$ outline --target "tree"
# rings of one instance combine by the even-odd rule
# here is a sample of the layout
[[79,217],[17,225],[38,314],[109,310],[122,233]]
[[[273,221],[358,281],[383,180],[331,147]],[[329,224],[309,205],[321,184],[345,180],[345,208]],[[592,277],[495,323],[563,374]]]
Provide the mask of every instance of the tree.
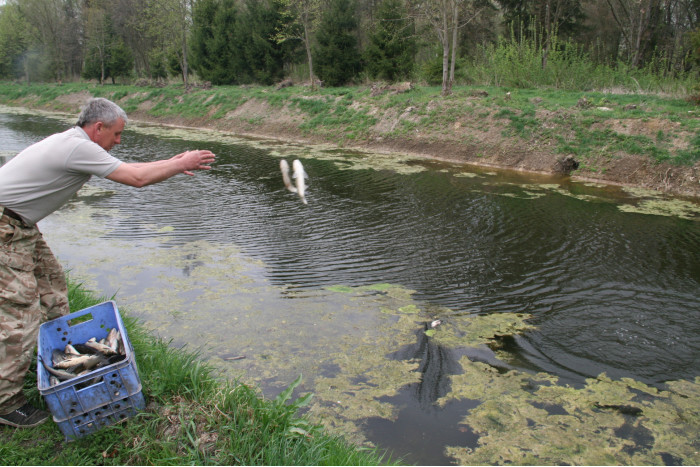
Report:
[[145,10],[145,30],[151,44],[151,48],[148,53],[150,74],[153,79],[163,78],[167,76],[168,58],[177,57],[179,61],[177,68],[181,74],[185,86],[187,87],[189,80],[189,49],[188,42],[192,21],[192,0],[147,0]]
[[238,19],[237,23],[235,40],[241,54],[243,67],[237,71],[238,77],[237,81],[244,83],[250,83],[254,82],[269,85],[280,79],[283,75],[284,55],[284,44],[279,43],[275,38],[276,34],[280,27],[282,5],[277,1],[246,0],[245,9]]
[[195,6],[193,13],[192,43],[192,63],[195,70],[204,78],[215,84],[237,84],[254,83],[271,84],[282,76],[284,61],[284,48],[275,38],[281,18],[279,2],[272,1],[246,0],[243,5],[233,0],[200,0]]
[[40,53],[46,61],[51,74],[55,80],[61,81],[65,77],[79,73],[82,62],[82,50],[80,42],[80,11],[77,5],[77,0],[16,0],[16,4],[21,14],[31,26],[28,31],[31,35],[32,43],[40,46]]
[[340,86],[347,83],[355,77],[361,69],[361,61],[356,39],[357,21],[354,11],[354,3],[350,0],[331,0],[330,8],[323,13],[316,36],[317,44],[314,50],[314,58],[318,76],[324,83],[330,86]]
[[661,0],[607,0],[609,6],[615,20],[619,26],[624,42],[624,49],[627,53],[628,61],[633,67],[637,67],[650,42],[649,40],[658,24],[656,20],[660,12],[660,4]]
[[192,66],[204,80],[208,80],[215,84],[232,84],[236,81],[230,70],[235,68],[236,57],[233,48],[233,37],[237,24],[236,19],[238,12],[235,0],[199,0],[195,5],[193,12],[193,20],[191,44],[192,52]]
[[134,60],[132,52],[124,42],[123,40],[119,39],[113,47],[111,53],[110,59],[108,63],[109,73],[114,85],[116,77],[131,77],[134,67]]
[[20,12],[15,3],[9,3],[0,8],[0,78],[12,78],[22,74],[24,62],[26,60],[30,45],[30,37],[28,33],[30,26]]
[[376,26],[369,36],[369,43],[365,53],[366,69],[371,77],[394,81],[403,77],[408,77],[413,69],[416,50],[415,27],[413,19],[409,17],[402,0],[385,0],[379,7],[377,14]]
[[85,33],[86,53],[85,62],[82,74],[83,77],[89,79],[96,78],[102,85],[107,75],[106,65],[108,58],[109,50],[109,46],[113,39],[111,38],[112,32],[110,27],[108,14],[100,2],[93,2],[91,5],[87,6],[84,12],[85,25],[84,27]]
[[413,5],[417,13],[423,17],[433,28],[437,35],[441,45],[443,58],[442,95],[450,95],[454,81],[459,35],[459,30],[469,24],[487,4],[476,0],[413,0]]
[[279,43],[283,43],[287,41],[298,40],[303,42],[306,54],[309,71],[309,79],[312,89],[316,88],[313,68],[312,45],[312,32],[316,25],[320,10],[320,0],[280,0],[283,6],[282,13],[283,17],[280,26],[281,26],[275,37]]

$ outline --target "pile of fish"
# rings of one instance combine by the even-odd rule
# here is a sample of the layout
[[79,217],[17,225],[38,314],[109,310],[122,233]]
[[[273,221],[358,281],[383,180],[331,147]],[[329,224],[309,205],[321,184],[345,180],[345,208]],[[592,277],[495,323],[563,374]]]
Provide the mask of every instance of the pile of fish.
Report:
[[[51,366],[40,357],[41,363],[50,375],[49,380],[50,387],[60,383],[85,374],[102,367],[122,361],[126,355],[123,341],[117,329],[111,329],[106,338],[99,341],[94,337],[82,344],[67,344],[63,350],[53,349]],[[90,380],[85,386],[92,385],[99,381]]]
[[296,186],[292,185],[289,175],[289,166],[286,160],[282,159],[280,162],[280,167],[282,174],[284,186],[293,193],[297,193],[304,204],[308,204],[305,198],[305,193],[306,187],[305,180],[308,176],[305,171],[302,164],[298,159],[294,160],[292,164],[293,170],[293,178],[295,178]]

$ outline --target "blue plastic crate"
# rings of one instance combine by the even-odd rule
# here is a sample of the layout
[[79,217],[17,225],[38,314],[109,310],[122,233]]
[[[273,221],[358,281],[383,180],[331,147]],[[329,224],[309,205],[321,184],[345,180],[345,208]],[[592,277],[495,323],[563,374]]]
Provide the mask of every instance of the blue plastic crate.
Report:
[[[136,399],[139,403],[129,405],[133,410],[127,411],[129,416],[136,412],[135,407],[143,408],[141,386],[132,346],[115,302],[109,301],[67,315],[45,323],[40,326],[38,341],[38,356],[50,365],[53,349],[63,350],[67,344],[83,343],[93,337],[99,340],[106,337],[111,328],[117,328],[124,343],[125,357],[122,361],[97,369],[78,377],[50,386],[48,373],[40,361],[37,362],[38,388],[45,400],[54,418],[66,435],[76,437],[75,420],[86,417],[93,426],[110,424],[113,417],[105,416],[104,420],[87,415],[99,410],[104,414],[110,415],[115,412],[103,408],[127,400]],[[71,430],[63,430],[66,421],[70,422]],[[85,434],[91,431],[84,429]]]
[[55,420],[64,435],[68,439],[77,439],[93,433],[103,427],[111,425],[122,421],[135,415],[145,407],[145,401],[143,393],[139,392],[131,396],[123,399],[75,416],[62,421]]

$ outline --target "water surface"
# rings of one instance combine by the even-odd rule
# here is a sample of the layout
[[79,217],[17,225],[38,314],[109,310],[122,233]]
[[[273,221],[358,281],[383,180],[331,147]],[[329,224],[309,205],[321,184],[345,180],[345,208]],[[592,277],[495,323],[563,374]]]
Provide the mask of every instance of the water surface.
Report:
[[[251,379],[272,397],[303,372],[305,389],[318,394],[312,412],[328,426],[360,442],[372,441],[420,464],[444,464],[455,459],[446,455],[445,446],[476,446],[480,436],[462,418],[479,403],[469,398],[452,398],[458,375],[468,373],[463,360],[480,362],[503,373],[510,369],[522,374],[546,373],[558,379],[558,384],[581,388],[603,373],[617,382],[625,377],[662,390],[667,381],[696,379],[700,357],[700,217],[696,201],[554,178],[410,159],[242,139],[210,133],[130,125],[112,154],[126,161],[148,161],[172,156],[187,149],[208,148],[219,156],[213,170],[179,177],[139,190],[95,178],[65,207],[39,224],[53,250],[70,272],[109,297],[115,293],[117,302],[175,344],[204,348],[204,356],[229,375]],[[0,152],[15,151],[68,126],[65,120],[6,112],[0,114]],[[309,175],[308,206],[282,187],[279,158],[301,159]],[[480,322],[497,318],[517,319],[496,345],[470,333]],[[433,330],[429,324],[436,318],[443,323]]]

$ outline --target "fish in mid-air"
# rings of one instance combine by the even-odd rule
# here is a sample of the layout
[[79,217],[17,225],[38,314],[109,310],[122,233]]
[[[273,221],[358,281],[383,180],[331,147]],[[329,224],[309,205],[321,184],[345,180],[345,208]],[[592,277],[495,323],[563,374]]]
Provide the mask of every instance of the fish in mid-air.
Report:
[[295,179],[297,192],[303,203],[307,204],[305,197],[305,188],[306,190],[305,179],[308,177],[305,171],[301,162],[298,159],[294,160],[292,165],[293,169],[293,176]]
[[306,187],[305,180],[308,176],[305,171],[302,164],[298,159],[294,160],[292,165],[293,171],[292,177],[295,178],[295,185],[297,186],[292,185],[289,173],[289,166],[286,160],[282,159],[280,162],[280,167],[285,187],[290,191],[298,194],[304,204],[308,204],[305,198],[305,193]]
[[295,194],[298,190],[292,185],[291,180],[289,174],[290,171],[289,166],[286,160],[282,159],[280,162],[280,167],[282,174],[284,184],[287,189]]

